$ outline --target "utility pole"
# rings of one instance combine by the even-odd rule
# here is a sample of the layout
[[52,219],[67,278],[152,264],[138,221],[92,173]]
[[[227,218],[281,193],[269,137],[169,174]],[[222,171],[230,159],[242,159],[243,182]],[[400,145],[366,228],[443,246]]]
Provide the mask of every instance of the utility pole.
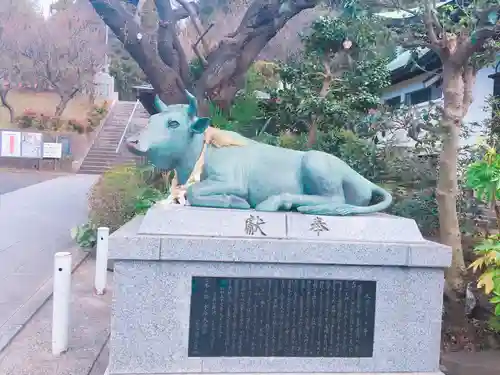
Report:
[[109,28],[106,24],[105,29],[105,47],[104,66],[104,72],[109,74],[109,62],[108,51],[109,33]]

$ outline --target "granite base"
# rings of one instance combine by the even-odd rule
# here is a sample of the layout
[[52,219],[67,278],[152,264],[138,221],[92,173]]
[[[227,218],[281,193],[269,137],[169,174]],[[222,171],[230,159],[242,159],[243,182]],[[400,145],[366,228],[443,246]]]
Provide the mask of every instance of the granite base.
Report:
[[[365,373],[367,372],[359,373],[344,373],[341,375],[403,375],[445,375],[439,371],[437,372],[415,372],[393,373]],[[328,375],[335,375],[340,373],[326,373],[320,372],[322,373],[273,373],[273,375],[311,375],[315,374]],[[148,374],[151,375],[186,375],[186,373],[156,373],[154,374]],[[238,373],[238,375],[268,375],[268,373]],[[234,375],[234,373],[218,373],[218,375]],[[203,375],[206,373],[190,373],[190,375]],[[136,373],[134,374],[126,374],[129,375],[143,375],[143,373]]]
[[[450,248],[423,239],[414,221],[382,214],[353,217],[316,217],[293,213],[271,213],[172,206],[157,206],[148,211],[145,217],[137,217],[110,237],[110,258],[115,261],[115,278],[110,347],[109,375],[239,373],[294,374],[320,373],[367,374],[416,374],[439,375],[439,360],[444,270],[451,262]],[[376,282],[373,352],[370,357],[197,357],[188,355],[192,282],[194,276],[213,277],[360,280]],[[248,219],[261,221],[261,231],[248,229]]]

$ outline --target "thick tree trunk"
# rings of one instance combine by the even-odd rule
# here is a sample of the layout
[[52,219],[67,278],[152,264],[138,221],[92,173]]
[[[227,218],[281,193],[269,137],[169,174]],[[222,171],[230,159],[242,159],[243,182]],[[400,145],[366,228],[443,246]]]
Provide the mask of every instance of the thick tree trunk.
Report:
[[120,0],[89,0],[97,13],[111,29],[122,43],[126,49],[144,72],[153,87],[163,101],[168,104],[183,103],[187,101],[184,91],[185,86],[179,74],[173,69],[165,64],[157,53],[156,47],[152,38],[145,34],[134,20],[133,15],[124,9],[121,4]]
[[[247,70],[263,48],[291,18],[304,9],[312,8],[318,4],[318,0],[255,0],[249,6],[240,25],[235,32],[227,36],[207,57],[206,69],[195,85],[195,93],[200,102],[201,109],[206,106],[204,99],[208,97],[215,101],[223,110],[228,108],[238,90],[242,87]],[[124,44],[127,50],[145,73],[150,82],[163,101],[169,104],[186,102],[184,90],[190,87],[188,72],[188,65],[176,35],[175,22],[189,16],[187,9],[182,8],[172,10],[167,0],[155,0],[161,21],[158,38],[158,51],[152,38],[141,32],[141,28],[134,20],[134,16],[122,7],[120,0],[89,0],[98,14]]]
[[155,0],[157,11],[160,21],[158,32],[158,51],[161,58],[165,64],[173,69],[181,78],[185,86],[190,87],[189,67],[185,52],[182,48],[177,34],[176,25],[177,21],[174,17],[174,15],[170,0]]
[[10,90],[10,88],[5,88],[7,89],[0,89],[0,98],[2,106],[4,106],[9,112],[9,116],[11,124],[12,123],[15,121],[15,114],[12,106],[8,103],[7,99],[7,95]]
[[457,210],[458,182],[458,172],[457,165],[460,129],[465,112],[464,105],[464,76],[461,68],[450,64],[443,64],[444,111],[442,121],[442,149],[439,162],[439,174],[437,188],[437,198],[439,213],[440,232],[441,242],[452,248],[452,264],[446,272],[446,278],[449,288],[455,291],[462,291],[464,287],[463,276],[465,272],[465,266]]
[[211,51],[206,60],[208,64],[200,79],[196,83],[196,95],[199,99],[203,96],[208,96],[222,108],[227,108],[244,82],[244,77],[250,66],[261,51],[266,45],[289,20],[304,9],[312,8],[317,5],[318,0],[289,0],[285,2],[281,0],[255,0],[250,5],[246,12],[238,29],[220,42],[218,47]]

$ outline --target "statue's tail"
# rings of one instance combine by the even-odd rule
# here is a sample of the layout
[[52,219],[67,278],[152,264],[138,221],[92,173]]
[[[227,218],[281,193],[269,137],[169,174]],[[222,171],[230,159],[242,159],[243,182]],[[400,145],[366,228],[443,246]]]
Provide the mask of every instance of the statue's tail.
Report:
[[384,189],[372,183],[372,201],[378,201],[375,204],[367,206],[356,206],[355,213],[358,214],[366,214],[373,213],[385,210],[390,206],[392,202],[392,198],[391,194]]

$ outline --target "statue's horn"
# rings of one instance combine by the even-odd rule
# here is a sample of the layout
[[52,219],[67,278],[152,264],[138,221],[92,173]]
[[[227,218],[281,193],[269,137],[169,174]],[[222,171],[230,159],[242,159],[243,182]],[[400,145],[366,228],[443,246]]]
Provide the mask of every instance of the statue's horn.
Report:
[[189,117],[193,117],[197,115],[197,102],[196,97],[191,94],[188,90],[185,90],[188,100],[189,103],[188,114]]
[[168,106],[162,101],[158,95],[156,95],[154,101],[155,106],[159,112],[162,112],[166,111]]

